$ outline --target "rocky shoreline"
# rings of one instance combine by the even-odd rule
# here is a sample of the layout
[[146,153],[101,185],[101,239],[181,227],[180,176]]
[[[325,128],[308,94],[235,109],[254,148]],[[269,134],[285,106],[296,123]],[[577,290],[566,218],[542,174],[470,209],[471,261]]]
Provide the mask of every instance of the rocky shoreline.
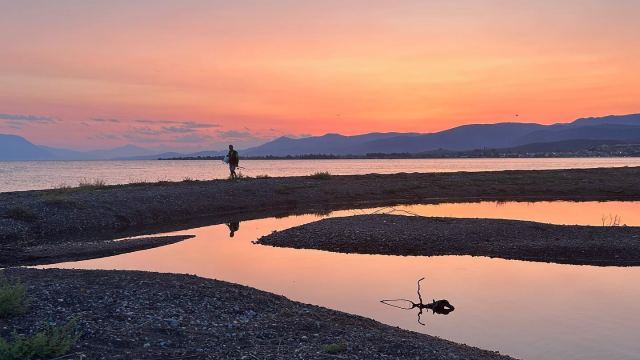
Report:
[[347,253],[429,256],[446,255],[466,255],[496,257],[507,259],[601,266],[640,266],[640,227],[614,226],[595,226],[553,225],[526,221],[465,218],[446,218],[374,214],[325,219],[270,234],[258,240],[258,244],[303,249],[315,249]]
[[222,180],[148,183],[113,186],[100,186],[6,193],[0,193],[0,246],[28,247],[64,241],[92,241],[190,228],[196,223],[201,226],[221,223],[231,219],[239,221],[262,217],[308,212],[321,212],[349,208],[360,208],[412,203],[466,202],[485,200],[508,201],[577,200],[640,200],[640,167],[565,170],[394,174],[388,175],[356,175],[352,176],[260,178],[231,181]]
[[[134,184],[122,186],[99,186],[7,193],[0,193],[0,266],[51,263],[92,258],[162,246],[189,238],[185,236],[140,238],[116,242],[111,239],[273,216],[413,203],[464,202],[486,200],[508,201],[571,200],[640,200],[640,188],[637,184],[640,168],[425,174],[410,174],[244,179],[236,181],[188,181],[176,183]],[[114,359],[145,358],[208,359],[230,358],[251,359],[314,359],[337,358],[372,359],[396,358],[471,359],[493,359],[506,358],[495,353],[387,326],[371,320],[289,300],[283,297],[242,286],[185,275],[119,271],[44,270],[11,268],[2,271],[10,278],[26,284],[29,297],[29,311],[13,318],[0,320],[0,335],[10,339],[13,333],[28,334],[47,324],[61,324],[75,317],[82,335],[68,358]],[[627,238],[601,239],[612,234],[624,235],[636,228],[615,228],[590,239],[603,253],[598,257],[586,250],[580,254],[580,261],[630,265],[638,259],[637,242],[629,246]],[[352,235],[353,252],[394,253],[388,242],[389,236],[404,233],[404,245],[415,242],[423,228],[412,232],[407,224],[393,228],[376,221],[361,226],[370,229],[366,244],[358,243],[359,235]],[[577,242],[559,252],[538,251],[533,258],[526,258],[536,246],[549,244],[532,239],[521,253],[513,243],[508,246],[495,239],[484,244],[485,256],[516,257],[544,261],[565,261]],[[340,227],[319,228],[317,233],[343,238],[354,226],[346,222],[340,234]],[[434,228],[462,231],[460,224],[430,224]],[[541,236],[541,230],[533,226],[524,232]],[[503,224],[497,224],[493,230],[516,231]],[[471,226],[489,231],[485,223]],[[620,246],[624,246],[626,253],[619,256]],[[409,245],[401,251],[415,251]],[[459,252],[469,252],[463,245]],[[284,231],[273,236],[290,234]]]
[[0,319],[0,335],[9,339],[13,333],[29,334],[45,324],[63,324],[75,317],[80,337],[65,359],[333,359],[509,359],[497,353],[455,343],[435,337],[398,329],[369,319],[323,308],[291,301],[283,297],[243,286],[186,275],[123,271],[112,271],[11,269],[3,271],[12,282],[18,280],[26,285],[29,303],[27,312],[8,319]]

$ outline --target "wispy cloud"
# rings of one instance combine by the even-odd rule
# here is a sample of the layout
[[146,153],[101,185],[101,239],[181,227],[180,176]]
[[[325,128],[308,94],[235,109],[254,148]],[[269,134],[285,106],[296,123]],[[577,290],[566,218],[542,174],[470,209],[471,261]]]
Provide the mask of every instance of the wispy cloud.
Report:
[[131,132],[142,135],[151,136],[155,136],[162,135],[164,131],[162,131],[148,127],[134,127],[130,129]]
[[53,117],[28,114],[4,114],[0,113],[0,120],[5,121],[17,122],[34,123],[52,123],[57,121],[57,119]]
[[227,139],[241,139],[254,138],[254,134],[253,136],[249,131],[228,130],[226,131],[219,131],[217,132],[220,138]]
[[91,121],[102,123],[118,123],[122,122],[118,119],[114,118],[92,118]]
[[211,123],[199,121],[187,120],[165,120],[143,119],[133,120],[138,123],[160,125],[169,125],[180,126],[186,128],[195,129],[216,128],[221,126],[215,123]]
[[90,139],[101,140],[117,140],[121,138],[121,136],[117,134],[107,133],[100,133],[89,137]]
[[167,127],[162,127],[162,130],[173,133],[188,133],[195,132],[196,130],[192,128],[179,126],[169,126]]
[[171,124],[178,123],[178,121],[168,120],[157,120],[141,119],[137,119],[139,120],[134,120],[134,122],[146,124]]
[[207,135],[195,134],[191,134],[189,135],[175,138],[174,141],[178,143],[189,143],[198,144],[206,142],[212,142],[214,141],[213,137]]

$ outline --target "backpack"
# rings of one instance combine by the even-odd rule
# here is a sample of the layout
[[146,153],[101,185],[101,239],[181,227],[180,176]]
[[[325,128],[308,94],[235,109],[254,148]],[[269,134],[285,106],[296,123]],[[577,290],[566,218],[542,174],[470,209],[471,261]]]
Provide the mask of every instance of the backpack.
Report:
[[238,166],[237,165],[239,164],[239,159],[238,152],[234,150],[229,152],[229,164]]

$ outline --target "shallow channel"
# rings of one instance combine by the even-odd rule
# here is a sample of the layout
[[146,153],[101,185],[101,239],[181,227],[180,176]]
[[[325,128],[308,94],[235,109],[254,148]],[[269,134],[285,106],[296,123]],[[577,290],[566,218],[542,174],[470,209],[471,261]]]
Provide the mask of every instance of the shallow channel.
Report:
[[[241,222],[231,238],[230,231],[236,224],[210,226],[175,232],[181,234],[195,234],[195,238],[159,248],[93,260],[57,264],[46,267],[93,269],[118,269],[186,273],[242,284],[285,296],[289,298],[375,319],[381,322],[526,359],[640,359],[640,286],[640,267],[604,267],[565,265],[464,256],[418,257],[342,254],[311,250],[282,249],[252,244],[256,239],[271,232],[329,217],[381,212],[411,215],[497,218],[529,220],[556,224],[607,225],[612,224],[640,226],[640,202],[568,202],[506,203],[482,202],[463,204],[418,205],[360,210],[337,211],[327,215],[309,215],[272,218]],[[380,303],[381,299],[404,298],[416,301],[416,280],[427,277],[422,283],[425,302],[434,299],[448,299],[456,308],[448,315],[423,314],[424,327],[417,323],[417,312],[393,308]]]

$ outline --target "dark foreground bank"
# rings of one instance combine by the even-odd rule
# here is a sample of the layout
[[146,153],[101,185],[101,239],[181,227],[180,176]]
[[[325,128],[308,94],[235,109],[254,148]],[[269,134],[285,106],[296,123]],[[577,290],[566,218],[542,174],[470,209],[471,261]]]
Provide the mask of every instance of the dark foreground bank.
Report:
[[499,354],[388,326],[372,320],[319,307],[291,301],[283,297],[242,286],[193,276],[142,272],[111,271],[10,269],[5,271],[7,277],[26,284],[30,305],[24,314],[0,322],[0,336],[11,338],[11,332],[28,333],[47,323],[63,324],[75,316],[81,336],[66,358],[107,359],[325,359],[335,358],[358,359],[507,359]]
[[120,254],[144,250],[176,243],[194,237],[191,235],[181,235],[177,236],[167,236],[147,237],[130,239],[80,242],[62,242],[46,244],[29,247],[16,247],[8,246],[0,247],[0,268],[5,267],[18,266],[39,265],[57,263],[71,261],[77,261],[112,256]]
[[528,201],[551,200],[640,200],[640,168],[609,168],[568,170],[394,174],[388,175],[327,176],[247,179],[235,181],[192,181],[177,183],[134,184],[121,186],[87,186],[79,188],[7,193],[0,193],[0,246],[26,247],[59,242],[63,240],[76,241],[98,240],[133,234],[183,229],[196,225],[210,225],[224,222],[230,219],[238,221],[261,217],[295,213],[390,205],[402,203],[425,203],[491,200],[517,200]]
[[463,255],[484,256],[523,260],[575,264],[595,265],[640,266],[640,227],[612,226],[580,226],[554,225],[525,221],[488,219],[446,218],[392,215],[361,215],[326,219],[273,233],[259,239],[258,243],[273,246],[326,250],[335,252],[372,254],[433,256],[442,255]]

